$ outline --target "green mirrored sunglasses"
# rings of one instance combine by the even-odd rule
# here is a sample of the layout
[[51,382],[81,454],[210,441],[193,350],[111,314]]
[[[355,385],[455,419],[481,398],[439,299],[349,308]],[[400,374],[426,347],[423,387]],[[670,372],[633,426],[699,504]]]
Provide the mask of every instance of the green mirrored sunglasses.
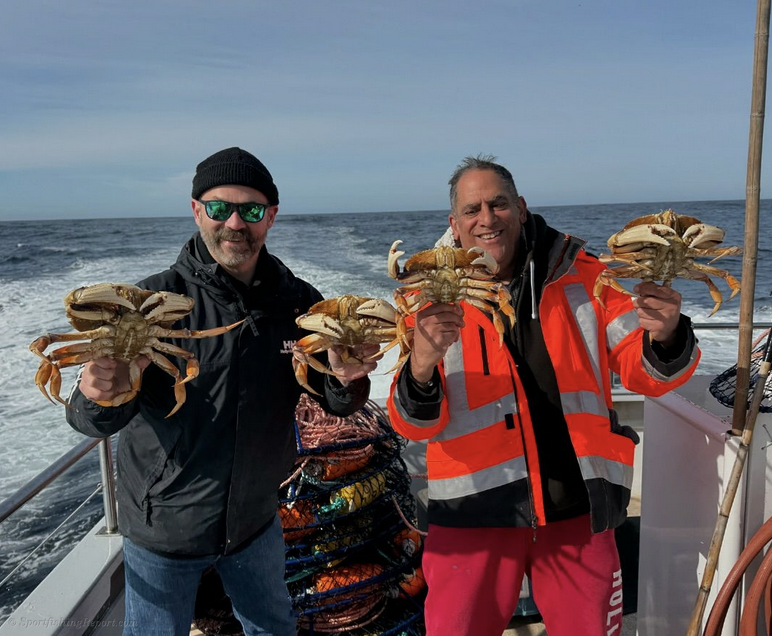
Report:
[[213,220],[222,222],[227,220],[235,210],[238,213],[241,219],[249,223],[256,223],[263,219],[266,210],[270,205],[256,202],[249,202],[240,204],[219,200],[207,200],[209,201],[198,200],[204,206],[207,216]]

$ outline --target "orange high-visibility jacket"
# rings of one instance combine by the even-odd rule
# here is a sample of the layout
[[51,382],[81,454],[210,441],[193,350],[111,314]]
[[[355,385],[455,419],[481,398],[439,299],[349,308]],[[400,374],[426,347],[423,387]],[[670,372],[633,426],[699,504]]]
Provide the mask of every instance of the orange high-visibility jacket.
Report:
[[[577,247],[563,260],[544,286],[538,312],[547,350],[555,371],[563,413],[589,496],[593,532],[600,532],[624,522],[633,476],[634,441],[613,430],[609,369],[616,372],[627,389],[649,396],[661,395],[685,383],[696,369],[700,354],[696,346],[685,369],[667,378],[643,357],[643,335],[630,297],[605,286],[602,297],[605,309],[592,297],[596,275],[606,267]],[[411,440],[428,440],[426,452],[430,509],[433,501],[460,501],[506,485],[514,485],[513,492],[525,493],[530,499],[531,525],[546,524],[535,438],[527,401],[513,358],[506,346],[499,346],[499,338],[488,315],[464,302],[464,327],[459,341],[450,346],[439,368],[443,393],[439,417],[430,421],[412,418],[400,401],[397,387],[399,376],[395,377],[387,405],[394,430]],[[474,520],[454,519],[450,525],[478,525]]]

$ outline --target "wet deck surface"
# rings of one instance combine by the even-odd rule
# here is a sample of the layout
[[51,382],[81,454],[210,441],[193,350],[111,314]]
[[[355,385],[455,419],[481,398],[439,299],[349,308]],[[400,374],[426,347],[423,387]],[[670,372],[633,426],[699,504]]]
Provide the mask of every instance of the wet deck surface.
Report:
[[[537,618],[519,618],[513,620],[503,634],[503,636],[548,636],[544,624]],[[620,636],[635,636],[636,632],[636,614],[630,614],[623,617],[623,624]]]

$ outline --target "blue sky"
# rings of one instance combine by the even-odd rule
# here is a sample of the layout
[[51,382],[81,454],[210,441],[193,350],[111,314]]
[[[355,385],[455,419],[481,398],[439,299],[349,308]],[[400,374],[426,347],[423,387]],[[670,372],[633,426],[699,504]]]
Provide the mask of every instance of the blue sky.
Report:
[[0,220],[189,215],[190,183],[196,163],[213,152],[236,144],[256,154],[272,171],[282,199],[281,213],[307,213],[447,209],[447,179],[463,155],[494,153],[512,172],[530,206],[745,198],[746,173],[756,2],[733,0],[547,0],[457,1],[167,0],[27,0],[4,7],[0,36]]

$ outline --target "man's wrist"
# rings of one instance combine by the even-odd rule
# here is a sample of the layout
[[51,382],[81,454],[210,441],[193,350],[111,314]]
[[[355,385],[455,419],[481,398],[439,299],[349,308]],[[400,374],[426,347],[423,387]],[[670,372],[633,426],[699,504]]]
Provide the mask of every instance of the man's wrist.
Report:
[[421,385],[431,382],[433,379],[436,366],[432,366],[431,368],[419,368],[417,369],[415,364],[412,364],[412,359],[411,357],[410,373],[414,381]]
[[423,390],[429,390],[435,386],[434,378],[430,377],[429,381],[424,382],[416,379],[414,375],[413,380],[417,387]]
[[416,375],[412,365],[409,365],[406,375],[407,375],[411,384],[416,388],[425,393],[434,392],[439,385],[440,381],[440,378],[438,370],[436,366],[432,367],[428,372],[424,371]]
[[677,339],[675,330],[666,337],[656,337],[652,336],[652,341],[657,343],[666,350],[671,348],[677,343]]

